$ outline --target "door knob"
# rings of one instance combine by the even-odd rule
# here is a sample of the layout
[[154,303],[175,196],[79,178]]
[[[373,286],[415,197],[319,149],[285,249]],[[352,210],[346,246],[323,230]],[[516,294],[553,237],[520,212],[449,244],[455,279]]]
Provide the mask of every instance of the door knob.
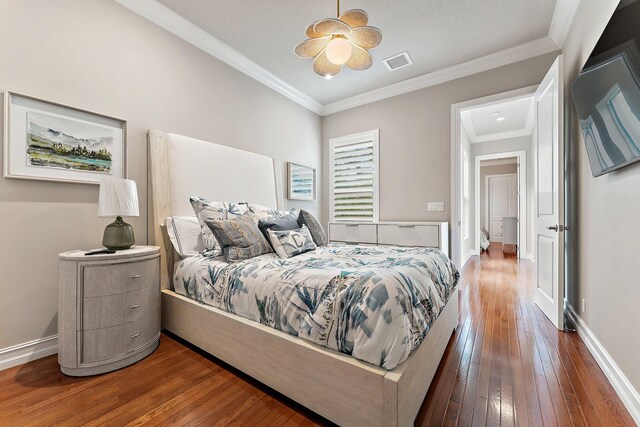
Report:
[[552,226],[548,226],[547,228],[548,230],[552,230],[557,232],[558,230],[558,226],[556,225]]

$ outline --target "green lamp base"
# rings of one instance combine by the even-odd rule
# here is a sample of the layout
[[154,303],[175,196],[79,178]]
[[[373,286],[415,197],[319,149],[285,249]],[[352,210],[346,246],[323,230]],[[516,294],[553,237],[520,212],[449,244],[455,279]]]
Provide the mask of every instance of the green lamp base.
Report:
[[122,216],[117,216],[116,220],[112,223],[106,226],[104,233],[102,242],[103,246],[110,250],[122,250],[129,249],[135,242],[133,227],[129,224],[123,221]]

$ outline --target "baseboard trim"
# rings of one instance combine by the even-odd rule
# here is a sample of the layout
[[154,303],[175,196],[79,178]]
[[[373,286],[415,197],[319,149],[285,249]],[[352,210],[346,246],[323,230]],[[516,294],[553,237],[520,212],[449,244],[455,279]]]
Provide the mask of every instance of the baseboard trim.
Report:
[[615,362],[611,356],[571,305],[565,300],[567,314],[574,324],[579,335],[593,356],[634,420],[640,426],[640,395]]
[[54,354],[58,353],[58,335],[54,335],[47,337],[38,339],[2,349],[0,349],[0,371]]

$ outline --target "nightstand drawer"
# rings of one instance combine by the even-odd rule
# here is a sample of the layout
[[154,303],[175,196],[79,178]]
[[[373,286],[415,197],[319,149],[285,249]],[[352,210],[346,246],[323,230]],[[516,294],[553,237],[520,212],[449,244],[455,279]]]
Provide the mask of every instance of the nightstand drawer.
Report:
[[98,362],[103,364],[106,360],[126,355],[142,347],[150,342],[158,335],[160,326],[160,308],[133,322],[122,325],[107,328],[78,332],[81,343],[80,363],[85,365]]
[[377,234],[376,230],[377,226],[373,224],[332,224],[329,225],[329,237],[331,241],[354,243],[370,243],[375,244],[377,241]]
[[412,246],[423,247],[439,247],[439,227],[434,225],[401,225],[382,224],[378,226],[378,243],[382,245]]
[[84,297],[94,297],[119,294],[134,291],[159,284],[159,275],[160,269],[159,265],[160,259],[156,257],[148,260],[122,263],[111,265],[88,265],[83,268],[84,292]]
[[120,325],[138,320],[153,311],[159,308],[160,304],[160,294],[158,285],[154,285],[138,291],[106,296],[85,298],[82,301],[82,316],[80,330],[90,330],[110,327]]

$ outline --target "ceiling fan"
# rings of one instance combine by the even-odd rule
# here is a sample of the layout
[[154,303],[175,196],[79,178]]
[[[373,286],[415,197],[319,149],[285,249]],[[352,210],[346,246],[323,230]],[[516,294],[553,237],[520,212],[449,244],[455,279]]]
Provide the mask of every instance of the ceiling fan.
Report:
[[364,10],[358,9],[347,10],[340,15],[340,0],[337,0],[337,18],[321,19],[311,24],[306,30],[308,39],[298,44],[295,48],[295,54],[301,58],[314,58],[313,69],[319,75],[326,78],[330,78],[338,74],[345,65],[353,70],[365,70],[371,67],[374,61],[368,50],[376,47],[382,42],[382,32],[377,28],[368,25],[368,15]]

